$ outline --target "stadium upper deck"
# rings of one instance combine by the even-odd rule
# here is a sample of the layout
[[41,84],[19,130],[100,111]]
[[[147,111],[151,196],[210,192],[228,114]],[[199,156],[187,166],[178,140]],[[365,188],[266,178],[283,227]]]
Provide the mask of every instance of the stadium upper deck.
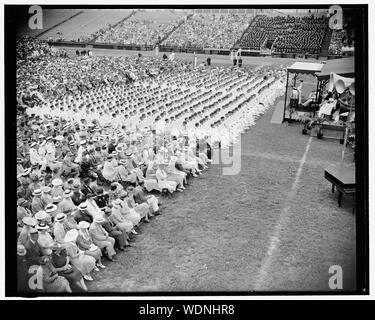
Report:
[[315,11],[296,15],[286,15],[280,11],[270,10],[259,12],[250,9],[228,10],[215,9],[210,11],[200,10],[164,10],[160,9],[152,10],[110,10],[88,9],[80,10],[48,10],[44,18],[45,31],[41,32],[31,32],[31,35],[44,39],[109,45],[149,46],[148,50],[153,49],[156,45],[178,51],[185,50],[203,50],[209,48],[221,50],[229,50],[233,48],[240,48],[254,50],[266,49],[276,53],[303,53],[319,55],[323,53],[323,44],[327,43],[327,52],[331,38],[331,34],[328,29],[328,17]]

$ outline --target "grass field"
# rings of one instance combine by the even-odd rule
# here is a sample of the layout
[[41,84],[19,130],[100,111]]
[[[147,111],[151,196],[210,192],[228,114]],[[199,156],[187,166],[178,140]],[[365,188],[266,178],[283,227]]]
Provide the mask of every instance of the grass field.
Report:
[[[214,165],[202,176],[190,181],[191,185],[184,193],[175,195],[172,199],[163,199],[165,205],[162,215],[154,218],[150,224],[142,225],[132,247],[118,255],[119,262],[107,264],[109,268],[94,274],[95,281],[89,284],[89,291],[112,292],[189,291],[240,291],[244,292],[281,290],[285,291],[328,290],[329,270],[330,265],[340,265],[343,270],[343,290],[355,289],[355,217],[352,213],[352,199],[344,197],[341,209],[337,205],[337,193],[331,193],[331,185],[324,178],[324,167],[340,162],[342,146],[337,140],[319,140],[301,134],[301,126],[297,124],[274,125],[269,122],[274,108],[270,108],[254,125],[242,135],[241,174],[230,176],[222,175],[222,165]],[[344,165],[353,166],[352,157],[349,151]]]

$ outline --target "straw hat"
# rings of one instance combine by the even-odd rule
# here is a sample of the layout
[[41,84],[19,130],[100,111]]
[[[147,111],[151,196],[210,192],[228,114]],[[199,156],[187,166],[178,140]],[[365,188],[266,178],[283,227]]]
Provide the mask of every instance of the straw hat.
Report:
[[61,222],[65,221],[66,217],[67,217],[66,214],[62,213],[58,213],[60,214],[57,214],[56,219],[56,221]]
[[37,230],[45,230],[49,229],[49,226],[44,222],[40,222],[36,227]]
[[55,186],[60,186],[64,183],[63,182],[60,178],[56,178],[52,180],[52,185]]
[[125,159],[120,159],[119,163],[123,165],[126,165],[127,164],[127,160]]
[[32,169],[30,168],[26,168],[25,170],[24,168],[24,172],[20,175],[25,176],[29,175]]
[[57,206],[53,204],[48,204],[45,208],[45,212],[47,213],[51,213],[57,210]]
[[28,253],[27,252],[25,248],[22,244],[19,244],[17,247],[17,255],[20,256],[24,256]]
[[46,212],[42,210],[40,211],[39,211],[35,214],[34,218],[38,220],[43,220],[48,218],[48,216],[47,212]]
[[95,223],[99,223],[100,224],[105,222],[105,219],[102,217],[96,217],[94,220]]
[[38,223],[36,219],[32,217],[27,216],[23,218],[22,221],[24,224],[32,227],[36,225]]
[[73,193],[72,192],[70,189],[66,189],[63,194],[63,197],[66,198],[67,198],[71,197]]
[[40,189],[35,189],[33,193],[34,196],[40,196],[42,194],[42,190]]
[[118,145],[115,149],[118,153],[122,153],[124,151],[123,147],[119,146]]
[[41,189],[43,193],[47,193],[51,192],[52,189],[50,188],[52,187],[46,186],[42,187]]
[[55,137],[55,140],[57,141],[61,141],[65,138],[63,136],[59,135]]
[[78,224],[78,229],[88,229],[90,226],[90,224],[86,221],[80,221]]
[[17,205],[20,206],[28,202],[23,198],[19,198],[17,201]]
[[31,228],[29,233],[32,234],[38,233],[38,230],[37,229],[33,227],[34,228]]
[[78,206],[79,210],[86,210],[87,208],[87,204],[83,202],[84,203],[82,203]]
[[53,203],[57,203],[61,202],[62,198],[62,197],[58,195],[59,196],[54,196],[52,199]]

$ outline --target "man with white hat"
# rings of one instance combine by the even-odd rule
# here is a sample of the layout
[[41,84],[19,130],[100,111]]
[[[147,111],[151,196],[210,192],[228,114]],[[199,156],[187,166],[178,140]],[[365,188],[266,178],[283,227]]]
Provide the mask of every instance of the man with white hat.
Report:
[[37,224],[37,220],[34,218],[30,216],[29,216],[22,218],[22,224],[23,224],[22,228],[18,237],[18,243],[24,245],[26,244],[30,237],[30,231],[32,227],[33,227]]
[[56,216],[59,212],[57,206],[55,204],[51,203],[48,203],[50,204],[46,204],[48,205],[46,206],[44,211],[48,214],[51,220],[51,222],[54,222],[54,220]]
[[28,263],[25,257],[27,253],[26,249],[25,249],[24,245],[20,244],[18,244],[17,249],[17,289],[18,293],[25,293],[32,292],[30,287],[29,284],[29,280],[32,275],[29,272],[29,268]]
[[53,232],[54,238],[58,243],[64,243],[64,239],[66,234],[66,231],[64,227],[64,221],[66,220],[66,216],[64,213],[60,213],[56,215],[54,224],[53,228]]
[[28,204],[27,200],[26,200],[23,198],[19,198],[17,201],[17,220],[20,225],[22,224],[22,219],[25,217],[32,217],[32,212],[27,208]]
[[80,147],[79,147],[77,152],[77,156],[74,161],[76,163],[81,163],[84,151],[86,151],[86,144],[87,144],[86,140],[81,140],[80,143]]
[[104,250],[104,252],[109,261],[117,261],[114,257],[115,254],[116,256],[116,251],[114,250],[115,240],[114,238],[110,237],[107,231],[103,228],[102,224],[106,222],[106,220],[102,217],[97,217],[90,226],[89,231],[95,245],[97,245],[100,249]]
[[58,178],[56,178],[52,180],[52,187],[53,185],[51,192],[52,197],[59,196],[61,196],[62,197],[64,192],[63,187],[63,183],[62,179]]
[[72,211],[70,212],[77,210],[77,206],[74,204],[71,198],[71,197],[73,193],[70,189],[66,189],[63,194],[63,199],[61,203],[61,208],[63,212],[68,211]]
[[39,233],[38,239],[38,243],[42,251],[43,255],[48,255],[52,254],[52,250],[51,248],[55,243],[52,237],[49,232],[48,233],[49,228],[48,224],[42,221],[36,226],[36,228]]
[[53,163],[55,160],[55,154],[56,150],[55,145],[52,138],[53,138],[52,136],[48,136],[46,139],[46,143],[45,147],[46,153],[46,159],[48,163]]
[[32,211],[35,214],[40,211],[44,209],[46,205],[41,198],[42,194],[42,193],[41,189],[35,189],[33,193],[33,197],[31,205]]
[[43,202],[47,204],[47,205],[52,203],[53,202],[51,194],[52,188],[48,186],[45,186],[41,188],[42,192],[42,194],[41,198]]
[[46,211],[42,210],[38,212],[34,215],[35,220],[36,218],[38,222],[38,223],[43,222],[50,224],[51,224],[51,217]]
[[22,162],[23,164],[23,159],[21,158],[17,158],[17,175],[22,175],[20,174],[24,173],[24,168]]
[[87,210],[87,206],[88,207],[86,202],[82,202],[78,207],[78,211],[77,209],[74,213],[74,218],[77,222],[78,223],[81,221],[85,221],[89,223],[93,223],[93,219],[90,215]]
[[42,166],[43,170],[44,170],[47,163],[46,159],[40,156],[37,150],[38,145],[37,144],[36,142],[32,142],[32,143],[30,146],[29,154],[30,158],[30,161],[32,165],[38,165]]

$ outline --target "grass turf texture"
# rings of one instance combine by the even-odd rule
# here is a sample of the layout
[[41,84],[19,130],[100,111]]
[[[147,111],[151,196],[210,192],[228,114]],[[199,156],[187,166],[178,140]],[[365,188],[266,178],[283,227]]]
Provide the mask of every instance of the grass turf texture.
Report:
[[[339,164],[341,157],[342,145],[336,140],[312,140],[294,197],[288,197],[309,138],[301,134],[301,126],[297,124],[274,125],[269,122],[274,108],[270,108],[254,125],[242,135],[241,174],[223,177],[221,165],[214,165],[201,177],[190,180],[190,185],[184,193],[176,193],[172,199],[163,198],[164,206],[163,214],[152,219],[150,224],[143,224],[131,248],[118,254],[119,262],[107,263],[108,268],[93,275],[95,281],[88,284],[90,291],[108,292],[193,291],[238,291],[249,292],[255,289],[262,291],[312,291],[316,290],[329,291],[328,282],[330,276],[328,272],[330,265],[340,265],[343,269],[343,290],[355,290],[355,216],[351,214],[352,198],[344,196],[341,209],[337,204],[337,192],[331,194],[331,185],[324,177],[324,168],[330,164]],[[280,231],[267,268],[263,268],[271,240],[279,223],[281,223]],[[254,288],[261,271],[265,273],[259,287]],[[352,157],[348,150],[345,165],[351,166]],[[284,206],[290,206],[285,216]]]

